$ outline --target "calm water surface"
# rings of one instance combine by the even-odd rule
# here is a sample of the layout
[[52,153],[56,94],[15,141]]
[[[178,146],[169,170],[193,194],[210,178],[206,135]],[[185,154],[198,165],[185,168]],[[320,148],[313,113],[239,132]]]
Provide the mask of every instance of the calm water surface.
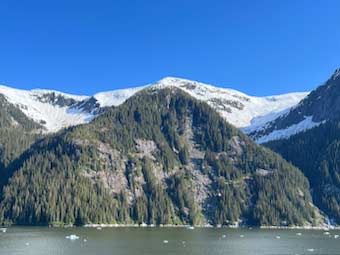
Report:
[[[13,255],[72,255],[84,255],[93,254],[104,255],[108,254],[123,255],[143,255],[174,254],[178,255],[205,254],[251,255],[258,254],[264,255],[269,254],[323,254],[327,255],[340,254],[340,236],[337,240],[334,235],[340,235],[340,231],[330,231],[330,235],[325,235],[323,231],[278,230],[240,229],[199,229],[191,230],[179,228],[108,228],[100,230],[89,228],[67,228],[69,229],[30,227],[13,227],[8,229],[6,233],[0,233],[0,254]],[[79,240],[70,240],[65,237],[71,234],[79,236]]]

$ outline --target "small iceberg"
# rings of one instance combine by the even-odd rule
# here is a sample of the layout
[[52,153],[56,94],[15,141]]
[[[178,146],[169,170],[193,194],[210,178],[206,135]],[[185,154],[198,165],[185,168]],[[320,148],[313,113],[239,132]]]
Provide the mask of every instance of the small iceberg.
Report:
[[334,238],[337,239],[339,238],[339,235],[334,235]]
[[240,238],[243,238],[244,236],[245,235],[240,235]]
[[98,227],[95,229],[99,230],[102,230],[102,227]]
[[194,230],[195,229],[194,226],[188,226],[187,229],[190,230]]
[[303,234],[301,233],[296,233],[297,236],[301,236]]
[[167,244],[169,241],[167,240],[163,240],[163,243]]
[[308,252],[312,252],[316,251],[312,248],[307,249]]
[[0,231],[4,233],[6,233],[7,229],[8,228],[0,228]]
[[79,236],[72,234],[68,236],[66,236],[66,239],[73,240],[78,240],[79,238]]
[[280,236],[276,236],[276,239],[280,239],[281,237]]
[[25,245],[28,246],[31,244],[28,242],[26,242]]
[[325,232],[322,234],[326,235],[330,235],[330,232]]

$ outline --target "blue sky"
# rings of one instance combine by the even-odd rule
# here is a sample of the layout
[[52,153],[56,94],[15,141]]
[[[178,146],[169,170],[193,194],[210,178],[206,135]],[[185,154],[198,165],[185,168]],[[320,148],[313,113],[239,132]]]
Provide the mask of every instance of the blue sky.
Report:
[[328,78],[335,69],[340,66],[340,1],[334,0],[287,0],[283,1],[269,0],[212,0],[98,0],[94,1],[78,0],[25,1],[1,0],[0,5],[0,83],[20,88],[49,88],[77,94],[91,94],[100,91],[146,84],[160,79],[166,76],[175,76],[236,89],[252,95],[266,95],[297,91],[311,90]]

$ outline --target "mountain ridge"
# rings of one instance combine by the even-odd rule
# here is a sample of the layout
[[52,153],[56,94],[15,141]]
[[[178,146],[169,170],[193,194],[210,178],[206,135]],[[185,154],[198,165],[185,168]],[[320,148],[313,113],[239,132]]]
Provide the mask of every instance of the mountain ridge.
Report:
[[337,120],[340,113],[340,108],[338,103],[340,99],[340,95],[339,91],[340,85],[340,68],[335,70],[333,74],[321,85],[312,91],[296,105],[288,110],[286,113],[279,116],[273,120],[268,122],[260,128],[247,133],[259,143],[264,143],[273,140],[286,139],[295,134],[317,127],[326,122],[329,121]]
[[167,77],[157,82],[139,87],[100,92],[92,96],[83,96],[73,95],[53,90],[40,89],[26,90],[15,89],[5,86],[0,86],[0,94],[4,95],[10,103],[16,105],[29,117],[45,127],[45,132],[55,132],[63,128],[80,124],[87,123],[104,111],[108,107],[120,105],[126,100],[137,92],[148,87],[152,87],[161,88],[174,86],[180,88],[196,98],[207,102],[218,111],[230,123],[240,128],[246,132],[250,132],[261,127],[282,111],[287,109],[295,105],[309,93],[304,92],[292,93],[274,96],[259,97],[249,96],[236,90],[217,87],[210,85],[184,79],[171,77]]

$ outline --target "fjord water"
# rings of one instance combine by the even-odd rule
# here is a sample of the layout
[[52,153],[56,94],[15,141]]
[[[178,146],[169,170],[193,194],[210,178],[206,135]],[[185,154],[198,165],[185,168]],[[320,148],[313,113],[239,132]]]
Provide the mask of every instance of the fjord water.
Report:
[[[330,231],[329,235],[324,234],[324,231],[311,230],[307,231],[293,230],[228,229],[198,229],[190,230],[183,228],[106,228],[99,230],[92,228],[65,228],[17,227],[8,228],[6,233],[0,233],[0,254],[13,255],[23,254],[28,255],[79,255],[97,254],[134,255],[184,254],[188,255],[195,254],[204,254],[253,255],[257,254],[261,255],[292,254],[340,254],[340,240],[333,237],[339,235],[340,231]],[[70,240],[65,237],[72,234],[79,236],[79,240]]]

